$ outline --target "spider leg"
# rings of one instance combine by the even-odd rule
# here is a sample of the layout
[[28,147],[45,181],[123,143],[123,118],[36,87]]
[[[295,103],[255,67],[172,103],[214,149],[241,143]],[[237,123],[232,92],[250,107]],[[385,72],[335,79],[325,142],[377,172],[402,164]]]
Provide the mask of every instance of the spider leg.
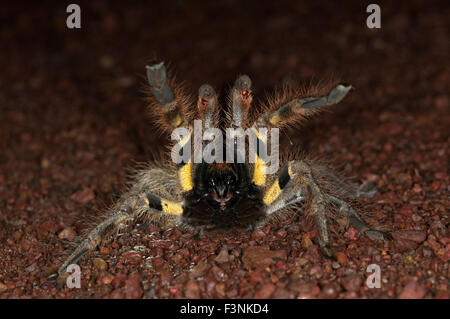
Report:
[[146,217],[150,219],[150,215],[160,212],[175,217],[180,217],[183,212],[182,204],[164,199],[151,193],[143,193],[139,196],[135,195],[124,204],[119,205],[117,209],[106,219],[89,232],[82,242],[78,245],[71,255],[68,256],[58,269],[58,274],[62,275],[70,264],[76,263],[83,255],[89,251],[96,249],[101,242],[113,233],[118,231],[122,228],[129,222],[139,217]]
[[326,197],[328,201],[335,205],[339,207],[340,211],[344,213],[349,218],[350,224],[360,232],[365,235],[369,238],[373,240],[385,240],[387,236],[388,236],[386,232],[376,229],[370,228],[357,212],[356,210],[343,200],[331,195],[327,194]]
[[199,95],[197,105],[199,111],[200,117],[204,122],[204,129],[210,128],[217,127],[218,117],[218,112],[216,112],[217,104],[218,104],[217,99],[217,95],[212,87],[208,84],[203,84],[199,89]]
[[331,188],[338,192],[338,196],[340,197],[356,199],[362,197],[372,198],[376,194],[377,190],[376,186],[372,183],[367,181],[360,185],[355,184],[347,181],[342,176],[340,177],[335,174],[332,169],[325,165],[312,162],[310,165],[313,169],[314,174],[316,175],[322,176],[321,180],[325,179]]
[[267,208],[266,213],[269,215],[277,211],[282,208],[287,206],[301,201],[305,199],[304,195],[305,192],[303,187],[298,184],[292,186],[293,182],[291,182],[293,175],[291,163],[287,163],[280,171],[277,179],[273,183],[265,192],[263,197],[263,201]]
[[[192,157],[191,155],[188,159],[183,159],[177,164],[178,180],[183,192],[187,192],[193,190],[193,183],[192,172],[193,168]],[[191,148],[192,136],[192,126],[189,133],[183,138],[179,141],[179,151],[184,151],[185,147]],[[171,150],[174,151],[175,149]]]
[[314,113],[317,108],[328,106],[339,103],[347,94],[353,86],[347,85],[339,84],[330,91],[326,96],[318,97],[310,97],[294,99],[284,104],[274,111],[270,111],[262,114],[256,121],[256,125],[272,126],[276,126],[283,122],[296,120],[296,118]]
[[102,241],[106,237],[112,233],[116,230],[120,229],[123,224],[132,217],[132,208],[129,204],[125,204],[117,210],[109,217],[89,232],[88,234],[76,248],[65,260],[61,265],[58,270],[58,274],[61,275],[65,272],[68,266],[75,263],[87,252],[95,249]]
[[314,218],[317,226],[319,247],[325,256],[331,257],[334,256],[329,246],[330,241],[325,206],[326,203],[324,194],[321,190],[312,173],[310,166],[303,161],[294,161],[290,163],[291,165],[291,169],[294,175],[298,176],[299,183],[308,190],[308,192],[311,197],[311,208],[314,213]]
[[187,126],[187,122],[184,117],[182,107],[177,100],[170,86],[167,78],[166,69],[163,62],[161,62],[146,66],[146,71],[152,94],[156,101],[155,105],[159,110],[155,112],[160,117],[164,127],[172,129],[182,126]]
[[373,184],[369,182],[365,182],[359,186],[356,191],[355,198],[362,197],[371,198],[375,195],[377,191],[377,187]]
[[247,115],[250,105],[252,101],[251,86],[251,79],[246,75],[242,75],[237,78],[231,91],[232,111],[232,126],[237,127],[242,127]]
[[326,203],[326,194],[323,193],[313,175],[310,166],[304,161],[297,160],[288,162],[281,170],[277,180],[273,184],[264,194],[263,200],[266,205],[266,213],[269,215],[285,207],[305,200],[308,194],[311,201],[311,207],[318,231],[318,235],[319,247],[325,256],[332,257],[333,255],[329,246],[330,241],[325,207]]
[[264,160],[261,155],[261,150],[267,150],[267,136],[259,134],[259,128],[253,125],[252,129],[252,133],[255,133],[257,145],[255,146],[256,150],[255,155],[255,159],[253,171],[253,180],[252,180],[254,184],[260,187],[264,187],[266,182],[266,175],[265,171],[267,166]]
[[[263,201],[266,206],[266,214],[270,215],[281,209],[293,204],[305,201],[308,195],[311,199],[311,208],[317,225],[318,233],[319,246],[322,252],[325,256],[332,257],[333,254],[329,246],[330,241],[329,236],[325,206],[329,203],[336,207],[348,217],[352,226],[372,240],[385,240],[388,236],[386,232],[374,228],[370,228],[360,216],[355,209],[343,200],[337,197],[324,192],[314,177],[313,170],[305,161],[289,161],[281,170],[277,179],[264,193]],[[361,196],[359,192],[355,192],[355,197]]]

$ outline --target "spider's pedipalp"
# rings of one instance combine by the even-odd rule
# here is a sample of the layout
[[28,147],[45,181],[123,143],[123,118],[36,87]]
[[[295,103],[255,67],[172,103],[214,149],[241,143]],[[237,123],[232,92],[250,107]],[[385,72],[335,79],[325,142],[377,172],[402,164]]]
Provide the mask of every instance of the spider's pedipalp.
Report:
[[319,108],[339,103],[347,94],[353,86],[347,85],[339,84],[332,89],[327,95],[320,97],[314,97],[296,98],[282,105],[275,110],[266,112],[259,116],[256,121],[257,125],[271,127],[290,122],[296,121],[300,117],[311,115]]
[[246,119],[247,113],[249,108],[252,101],[251,86],[251,80],[249,76],[245,75],[242,75],[237,78],[231,91],[232,105],[232,125],[235,127],[242,127]]
[[199,94],[197,106],[200,115],[200,119],[204,120],[204,128],[210,128],[214,127],[217,123],[218,117],[218,112],[216,112],[217,106],[217,96],[215,91],[211,85],[207,84],[203,84],[199,89]]

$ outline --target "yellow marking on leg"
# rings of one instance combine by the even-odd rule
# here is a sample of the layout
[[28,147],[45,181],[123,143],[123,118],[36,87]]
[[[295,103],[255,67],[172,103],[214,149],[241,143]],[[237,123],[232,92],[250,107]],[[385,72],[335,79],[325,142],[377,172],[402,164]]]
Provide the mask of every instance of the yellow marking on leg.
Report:
[[183,209],[181,205],[177,203],[166,200],[161,200],[161,205],[164,212],[174,215],[180,215],[183,213]]
[[265,168],[266,166],[263,160],[257,156],[256,157],[256,161],[254,166],[254,170],[253,181],[257,186],[264,186],[266,178],[265,173]]
[[253,125],[253,129],[257,137],[257,139],[261,140],[264,144],[267,142],[267,134],[261,135],[258,129],[254,126]]
[[263,199],[263,200],[266,205],[270,205],[279,195],[281,192],[280,186],[279,185],[278,180],[273,183],[273,184],[266,193]]
[[280,117],[278,112],[276,113],[270,118],[269,122],[274,125],[278,123],[280,121]]
[[[265,173],[265,168],[266,166],[264,161],[257,155],[256,154],[256,158],[255,162],[254,167],[253,181],[255,185],[260,186],[264,186],[266,178]],[[256,127],[253,127],[255,133],[257,137],[257,139],[264,143],[266,142],[266,140],[267,136],[263,136],[261,135]]]
[[171,123],[174,127],[178,127],[182,122],[182,120],[179,113],[177,112],[174,118],[171,119]]
[[179,169],[179,178],[183,191],[190,191],[193,187],[192,177],[191,166],[192,166],[191,162],[188,162]]

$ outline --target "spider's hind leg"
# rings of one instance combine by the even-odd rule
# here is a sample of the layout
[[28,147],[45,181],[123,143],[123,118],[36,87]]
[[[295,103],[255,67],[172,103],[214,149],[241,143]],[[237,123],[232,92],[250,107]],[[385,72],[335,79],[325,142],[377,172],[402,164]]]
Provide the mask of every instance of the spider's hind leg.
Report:
[[183,212],[183,208],[181,203],[171,201],[167,200],[148,192],[143,192],[130,196],[126,202],[118,205],[111,215],[89,232],[82,242],[78,245],[71,255],[68,256],[58,270],[58,274],[62,275],[70,264],[74,264],[86,253],[95,249],[109,236],[117,232],[129,223],[138,219],[145,219],[153,221],[158,220],[157,215],[170,216],[173,218],[179,218]]
[[[336,180],[340,180],[335,175],[325,174],[329,180],[332,176],[335,180],[324,181],[322,176],[316,176],[317,172],[317,167],[314,168],[306,162],[301,160],[295,160],[287,163],[281,170],[277,180],[266,190],[263,200],[266,206],[266,214],[270,215],[283,208],[301,202],[308,201],[310,204],[309,208],[317,226],[319,247],[323,254],[328,257],[334,257],[330,247],[330,241],[326,211],[327,207],[331,206],[348,216],[351,225],[363,234],[374,240],[383,240],[387,238],[386,233],[378,229],[370,228],[354,209],[345,201],[337,197],[330,194],[325,189],[323,183],[330,183],[335,186],[337,186]],[[357,187],[353,189],[349,187],[344,194],[356,198],[356,197],[368,195]],[[373,195],[372,190],[367,193]],[[340,181],[341,184],[345,183]]]
[[347,202],[334,196],[328,194],[326,195],[327,201],[339,208],[340,212],[344,213],[349,219],[350,224],[361,233],[373,240],[386,240],[389,236],[387,232],[374,228],[372,228],[366,224],[366,223],[354,208],[350,206]]
[[94,228],[88,234],[75,249],[65,260],[58,269],[58,274],[61,275],[66,272],[67,267],[72,264],[74,264],[85,254],[89,251],[96,249],[98,246],[104,239],[115,231],[119,231],[129,220],[133,218],[133,210],[132,206],[128,204],[124,204],[112,213],[113,214]]

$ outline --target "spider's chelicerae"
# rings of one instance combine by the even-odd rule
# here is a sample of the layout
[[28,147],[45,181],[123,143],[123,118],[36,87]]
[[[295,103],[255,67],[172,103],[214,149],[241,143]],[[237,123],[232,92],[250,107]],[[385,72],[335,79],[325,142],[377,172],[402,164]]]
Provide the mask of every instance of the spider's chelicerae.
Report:
[[[225,163],[188,160],[175,164],[169,159],[163,163],[155,163],[137,172],[134,183],[108,213],[104,220],[94,227],[59,268],[59,274],[64,273],[68,265],[74,263],[87,252],[97,248],[100,243],[125,226],[138,220],[158,223],[167,227],[185,226],[203,229],[239,227],[252,228],[290,212],[298,213],[300,205],[303,212],[314,219],[317,229],[319,247],[325,256],[332,257],[328,227],[330,212],[346,216],[353,227],[373,240],[382,240],[386,237],[382,231],[368,227],[357,212],[347,201],[362,196],[371,197],[375,191],[345,181],[324,164],[297,153],[282,163],[277,174],[265,174],[266,162],[261,158],[258,147],[253,161]],[[322,96],[312,89],[308,92],[287,88],[271,100],[258,112],[251,107],[252,98],[250,77],[243,75],[238,77],[229,95],[229,109],[226,113],[225,119],[221,121],[217,95],[212,87],[206,84],[201,86],[197,103],[190,103],[183,90],[167,77],[164,63],[157,63],[147,66],[147,75],[150,85],[150,109],[156,117],[161,128],[170,134],[175,128],[185,127],[190,129],[189,134],[179,142],[186,144],[190,139],[194,120],[202,120],[202,130],[217,127],[250,129],[264,145],[270,141],[261,137],[261,131],[267,128],[279,128],[297,123],[326,107],[340,102],[350,90],[351,86],[339,84]],[[203,146],[209,142],[202,140]]]

